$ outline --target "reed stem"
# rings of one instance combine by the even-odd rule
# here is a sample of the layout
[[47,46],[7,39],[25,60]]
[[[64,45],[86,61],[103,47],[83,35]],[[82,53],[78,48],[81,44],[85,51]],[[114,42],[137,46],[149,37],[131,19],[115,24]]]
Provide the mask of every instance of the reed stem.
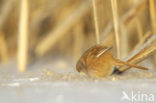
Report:
[[28,0],[21,0],[21,8],[20,15],[19,28],[18,43],[18,56],[17,54],[18,58],[17,56],[18,60],[18,67],[19,71],[24,72],[26,69],[27,65],[28,49]]
[[113,17],[114,26],[115,36],[116,45],[117,53],[117,58],[121,59],[120,58],[120,42],[119,29],[118,17],[118,13],[117,0],[111,0],[112,9]]
[[94,18],[95,28],[96,40],[97,44],[100,44],[100,39],[99,34],[100,36],[99,31],[99,27],[98,20],[97,9],[96,4],[96,0],[92,0],[93,10]]

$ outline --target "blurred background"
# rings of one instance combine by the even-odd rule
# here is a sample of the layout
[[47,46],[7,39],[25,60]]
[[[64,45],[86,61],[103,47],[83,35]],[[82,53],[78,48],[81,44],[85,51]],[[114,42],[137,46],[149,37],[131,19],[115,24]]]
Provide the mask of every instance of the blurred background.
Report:
[[[41,94],[42,92],[46,95],[49,87],[52,92],[54,88],[52,84],[47,84],[53,80],[56,82],[64,80],[81,81],[92,81],[91,79],[85,76],[81,76],[76,72],[75,64],[84,51],[90,47],[96,45],[95,20],[94,22],[95,16],[97,17],[96,23],[98,24],[100,37],[99,40],[101,44],[109,47],[113,45],[113,55],[117,57],[117,52],[115,48],[115,41],[113,19],[111,0],[95,0],[96,14],[93,11],[93,7],[92,0],[0,0],[0,83],[1,89],[5,89],[0,94],[4,98],[0,100],[6,101],[7,96],[12,97],[11,101],[12,100],[17,103],[16,101],[20,102],[21,99],[17,99],[16,90],[15,91],[11,89],[11,95],[5,87],[18,87],[22,85],[24,86],[22,91],[24,100],[35,101],[35,100],[31,98],[35,96],[29,96],[32,89],[38,85],[39,85],[39,89],[34,91],[34,95],[37,93]],[[120,45],[120,49],[121,59],[124,60],[131,52],[139,47],[149,38],[156,33],[156,0],[117,0],[117,8],[119,28]],[[147,72],[140,72],[139,76],[135,71],[132,71],[133,76],[126,76],[122,79],[129,78],[155,78],[155,76],[151,73],[155,73],[156,56],[152,56],[140,64],[151,69]],[[101,87],[97,92],[99,96],[105,95],[99,92],[102,88],[108,93],[107,89],[109,85],[113,86],[113,84],[106,83],[107,87]],[[107,79],[112,81],[117,80],[122,77],[112,77]],[[47,87],[44,92],[41,88],[44,83]],[[64,88],[66,84],[54,84],[59,86],[60,85]],[[47,102],[51,101],[50,100],[50,92],[47,97],[48,98]],[[86,84],[83,89],[88,87],[91,84]],[[59,102],[61,101],[63,97],[59,95]],[[118,86],[121,84],[120,83],[114,84]],[[119,91],[115,91],[115,93],[119,94]],[[97,87],[101,86],[100,82]],[[24,88],[28,88],[28,92]],[[88,96],[90,92],[86,92]],[[11,96],[15,95],[15,99]],[[103,100],[102,97],[98,101]],[[69,75],[64,75],[65,72]],[[68,91],[64,89],[66,93]],[[89,91],[91,89],[85,89]],[[57,94],[57,91],[53,91]],[[40,100],[46,100],[45,98]],[[29,88],[30,84],[32,87]],[[148,90],[148,86],[146,89]],[[72,88],[77,84],[74,85]]]
[[[30,0],[21,1],[15,0],[1,0],[0,7],[0,52],[0,58],[1,64],[6,63],[6,65],[10,61],[18,59],[18,64],[21,71],[26,68],[26,64],[30,64],[35,61],[42,58],[51,56],[51,60],[57,58],[57,56],[71,59],[75,62],[85,50],[92,46],[96,44],[95,26],[94,19],[92,4],[92,0],[79,0],[75,1],[69,0],[56,0],[58,1],[50,0]],[[132,50],[137,48],[137,44],[141,41],[146,41],[143,39],[150,37],[155,31],[155,0],[129,0],[125,2],[124,0],[117,0],[118,8],[118,13],[120,33],[121,57],[122,58],[126,57]],[[99,30],[100,38],[100,43],[109,47],[115,45],[114,34],[113,20],[111,4],[111,0],[96,0],[95,4],[96,6],[96,13]],[[116,53],[113,54],[116,55]]]

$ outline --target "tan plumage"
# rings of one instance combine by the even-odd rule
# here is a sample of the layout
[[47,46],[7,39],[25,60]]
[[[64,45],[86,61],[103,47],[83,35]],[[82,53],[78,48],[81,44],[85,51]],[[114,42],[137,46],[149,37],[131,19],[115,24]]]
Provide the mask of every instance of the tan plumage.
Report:
[[126,62],[124,62],[113,57],[113,56],[110,51],[111,48],[105,47],[101,45],[96,45],[92,47],[87,50],[80,58],[77,63],[76,67],[79,72],[84,72],[88,74],[89,76],[94,77],[103,77],[110,76],[114,71],[114,67],[119,66],[126,65],[130,67],[135,67],[140,69],[147,70],[147,68],[135,65],[136,64],[130,64]]

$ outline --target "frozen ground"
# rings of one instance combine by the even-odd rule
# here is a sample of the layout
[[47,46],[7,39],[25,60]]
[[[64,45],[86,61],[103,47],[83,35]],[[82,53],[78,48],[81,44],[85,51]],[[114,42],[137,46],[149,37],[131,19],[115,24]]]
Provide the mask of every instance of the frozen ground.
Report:
[[[108,78],[100,79],[95,79],[89,78],[84,75],[79,75],[76,71],[74,65],[68,65],[67,60],[63,61],[58,59],[54,62],[49,60],[45,60],[39,61],[35,63],[30,64],[28,71],[24,73],[20,73],[16,71],[15,61],[10,63],[6,66],[1,64],[0,73],[0,103],[156,103],[156,97],[154,97],[155,100],[151,102],[149,100],[150,96],[152,95],[156,96],[156,81],[155,72],[152,70],[147,71],[149,72],[132,70],[120,76],[112,76]],[[136,95],[135,99],[128,100],[126,99],[122,100],[123,92],[127,94],[131,98],[132,93]],[[143,101],[139,101],[139,97],[143,95],[143,94],[147,94],[147,98],[144,98]],[[146,63],[149,65],[150,65],[150,63]],[[72,64],[74,63],[69,63]]]

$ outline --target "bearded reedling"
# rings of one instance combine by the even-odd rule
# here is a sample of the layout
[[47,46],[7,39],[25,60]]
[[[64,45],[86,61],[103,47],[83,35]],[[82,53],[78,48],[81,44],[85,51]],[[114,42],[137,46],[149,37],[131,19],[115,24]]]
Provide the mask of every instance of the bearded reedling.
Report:
[[78,72],[83,72],[87,74],[91,77],[105,77],[109,76],[113,74],[118,74],[122,73],[126,71],[131,67],[134,67],[143,70],[148,70],[147,68],[140,66],[136,65],[136,63],[138,63],[142,61],[156,52],[156,45],[155,47],[156,41],[156,35],[153,35],[150,39],[139,48],[138,48],[137,52],[135,49],[134,54],[132,51],[132,56],[126,60],[126,62],[120,60],[115,58],[111,53],[111,48],[113,47],[107,47],[100,45],[96,45],[88,49],[80,58],[77,63],[76,68]]
[[144,70],[148,70],[147,68],[133,64],[131,64],[127,62],[122,61],[113,57],[113,54],[112,56],[110,49],[111,51],[111,47],[109,48],[110,47],[105,47],[101,45],[96,45],[92,47],[85,52],[81,57],[77,63],[76,67],[79,72],[84,72],[88,74],[89,76],[94,77],[105,77],[110,75],[118,71],[121,72],[115,67],[117,66],[128,65],[126,66],[133,67]]

